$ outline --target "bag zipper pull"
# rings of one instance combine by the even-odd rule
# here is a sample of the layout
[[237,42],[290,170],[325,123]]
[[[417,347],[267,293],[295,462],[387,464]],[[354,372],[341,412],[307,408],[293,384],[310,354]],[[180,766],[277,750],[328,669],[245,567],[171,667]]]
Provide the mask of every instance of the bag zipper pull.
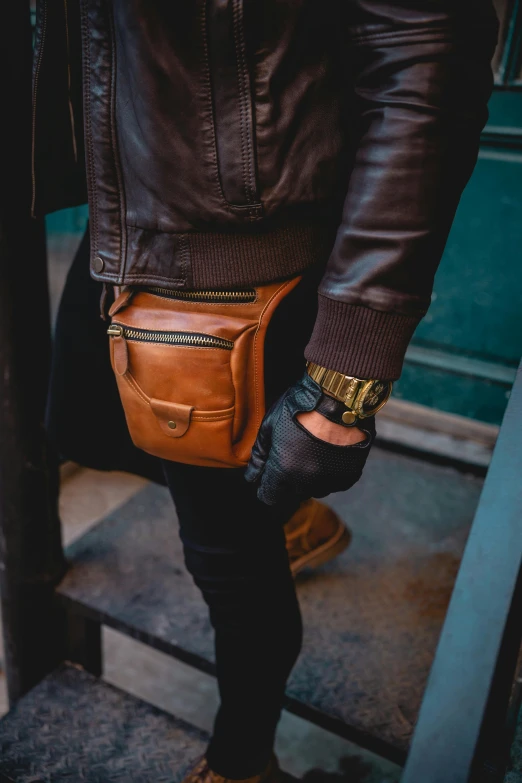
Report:
[[126,374],[128,370],[129,361],[128,346],[124,334],[124,330],[122,326],[117,324],[111,324],[106,332],[111,336],[112,354],[114,370],[118,375],[122,376]]

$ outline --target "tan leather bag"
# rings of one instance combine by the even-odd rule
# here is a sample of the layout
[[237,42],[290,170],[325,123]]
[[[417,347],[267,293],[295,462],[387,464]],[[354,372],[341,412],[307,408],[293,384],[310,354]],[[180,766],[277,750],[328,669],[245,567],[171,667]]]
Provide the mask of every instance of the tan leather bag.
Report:
[[158,288],[124,289],[108,312],[112,319],[109,329],[111,359],[132,440],[141,449],[163,459],[204,466],[237,467],[246,465],[265,411],[264,388],[264,340],[268,324],[277,306],[302,278],[297,277],[290,280],[240,291],[200,292],[176,291]]

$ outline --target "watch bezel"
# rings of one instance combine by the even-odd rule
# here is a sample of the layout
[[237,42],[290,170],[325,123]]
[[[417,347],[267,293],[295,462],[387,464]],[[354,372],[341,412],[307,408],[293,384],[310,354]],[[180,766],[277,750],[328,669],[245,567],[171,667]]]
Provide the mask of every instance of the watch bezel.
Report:
[[[386,403],[389,399],[392,391],[393,385],[391,381],[383,381],[379,379],[361,380],[359,379],[362,384],[358,391],[355,399],[352,405],[346,407],[350,407],[357,415],[360,419],[368,418],[375,415]],[[387,393],[383,400],[380,402],[368,412],[364,412],[364,404],[366,396],[376,383],[380,383],[387,387]]]

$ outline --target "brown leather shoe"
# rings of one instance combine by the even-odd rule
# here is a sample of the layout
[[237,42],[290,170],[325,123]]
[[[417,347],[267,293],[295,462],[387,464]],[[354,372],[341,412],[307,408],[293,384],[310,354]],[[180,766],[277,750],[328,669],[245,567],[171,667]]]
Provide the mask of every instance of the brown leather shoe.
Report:
[[212,771],[208,765],[206,758],[202,758],[188,774],[187,774],[181,783],[281,783],[282,778],[277,759],[274,755],[263,773],[244,779],[239,780],[226,778]]
[[334,511],[324,504],[314,499],[304,502],[285,526],[286,543],[292,572],[294,576],[305,567],[316,567],[325,563],[339,554],[347,548],[351,541],[351,533]]

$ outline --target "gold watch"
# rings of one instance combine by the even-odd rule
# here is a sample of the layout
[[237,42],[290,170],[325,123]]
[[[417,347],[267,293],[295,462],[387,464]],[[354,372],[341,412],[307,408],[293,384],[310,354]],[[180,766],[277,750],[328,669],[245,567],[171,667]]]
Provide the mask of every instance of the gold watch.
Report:
[[322,389],[324,393],[343,403],[347,409],[342,415],[343,424],[351,425],[358,419],[362,419],[372,416],[380,410],[390,397],[392,389],[392,381],[369,379],[361,379],[354,377],[346,376],[339,372],[325,368],[308,361],[307,370],[309,375]]

